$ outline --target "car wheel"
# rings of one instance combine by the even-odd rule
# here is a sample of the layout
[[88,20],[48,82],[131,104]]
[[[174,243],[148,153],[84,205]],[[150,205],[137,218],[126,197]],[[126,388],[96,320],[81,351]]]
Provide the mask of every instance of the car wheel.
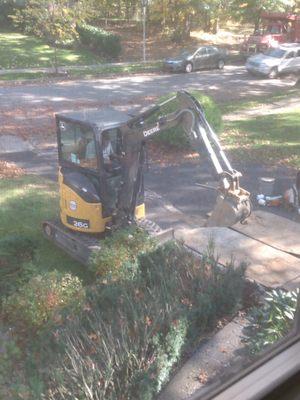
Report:
[[270,79],[274,79],[277,78],[278,74],[278,69],[276,68],[272,68],[268,75],[268,76]]
[[193,67],[192,63],[187,63],[185,67],[185,72],[190,73],[193,71]]
[[225,64],[224,60],[220,59],[222,60],[219,60],[217,65],[218,69],[223,69]]

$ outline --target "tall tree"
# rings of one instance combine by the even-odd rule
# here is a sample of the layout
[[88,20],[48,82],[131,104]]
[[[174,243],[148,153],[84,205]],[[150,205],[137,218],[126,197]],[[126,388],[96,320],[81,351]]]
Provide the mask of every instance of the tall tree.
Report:
[[24,8],[26,4],[26,0],[0,0],[0,21],[1,25],[4,24],[10,24],[11,20],[10,15],[13,14],[14,10],[17,9]]
[[19,9],[13,17],[14,23],[18,26],[22,28],[25,32],[32,33],[37,36],[46,38],[49,43],[54,46],[54,60],[55,72],[58,73],[57,58],[57,45],[60,43],[69,39],[73,39],[76,35],[76,24],[82,21],[87,16],[87,9],[84,1],[78,0],[27,0],[26,5],[23,9]]
[[260,21],[260,16],[263,11],[278,12],[284,12],[293,11],[294,8],[299,1],[297,0],[236,0],[232,0],[231,7],[231,12],[234,17],[244,22],[250,23],[254,23],[254,29],[258,29]]

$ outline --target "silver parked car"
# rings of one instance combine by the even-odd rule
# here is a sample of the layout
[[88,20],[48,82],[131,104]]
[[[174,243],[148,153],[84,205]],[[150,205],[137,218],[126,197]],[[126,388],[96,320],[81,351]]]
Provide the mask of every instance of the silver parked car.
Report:
[[196,70],[213,68],[224,69],[225,61],[227,57],[227,53],[225,50],[218,48],[214,46],[202,46],[197,49],[191,50],[183,50],[177,57],[171,58],[164,60],[164,70],[169,71],[176,72],[180,72],[180,71],[189,73]]
[[278,74],[289,73],[300,73],[300,43],[288,43],[286,44],[282,44],[276,48],[270,49],[266,53],[262,53],[252,56],[248,58],[246,64],[246,68],[249,73],[262,75],[267,76],[270,78],[276,78]]

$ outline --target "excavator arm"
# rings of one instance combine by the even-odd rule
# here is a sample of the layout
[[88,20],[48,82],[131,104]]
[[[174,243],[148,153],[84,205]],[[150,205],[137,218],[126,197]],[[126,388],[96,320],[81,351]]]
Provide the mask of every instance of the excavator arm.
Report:
[[[120,160],[123,172],[121,185],[118,192],[117,206],[113,218],[114,225],[120,226],[134,220],[134,212],[139,191],[142,184],[145,155],[144,147],[148,140],[170,128],[181,125],[193,149],[201,155],[205,154],[211,162],[219,181],[218,193],[215,207],[208,221],[206,226],[231,226],[238,222],[243,222],[250,214],[250,194],[239,186],[239,180],[241,173],[233,169],[222,148],[218,138],[206,119],[203,108],[195,98],[186,91],[179,91],[175,96],[158,105],[157,105],[134,117],[121,127],[122,137],[122,156]],[[178,109],[174,112],[155,118],[156,113],[162,112],[164,105],[175,100],[179,105]]]

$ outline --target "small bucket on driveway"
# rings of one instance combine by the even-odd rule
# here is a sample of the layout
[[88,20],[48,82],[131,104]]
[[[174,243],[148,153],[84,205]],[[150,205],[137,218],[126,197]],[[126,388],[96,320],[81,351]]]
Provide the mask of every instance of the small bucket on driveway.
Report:
[[275,179],[270,177],[261,177],[260,180],[259,189],[259,193],[263,194],[266,196],[272,196],[273,194],[274,189]]

